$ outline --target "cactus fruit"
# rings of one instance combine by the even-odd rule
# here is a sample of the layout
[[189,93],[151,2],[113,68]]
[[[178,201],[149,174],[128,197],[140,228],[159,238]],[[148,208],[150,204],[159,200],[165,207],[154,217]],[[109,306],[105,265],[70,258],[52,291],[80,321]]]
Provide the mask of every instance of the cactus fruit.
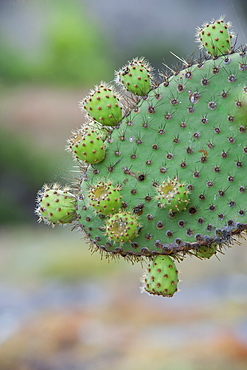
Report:
[[136,95],[141,96],[145,96],[151,90],[152,84],[152,68],[150,64],[143,58],[134,59],[116,73],[116,79],[115,77],[116,82],[123,86],[130,92]]
[[67,149],[73,153],[75,158],[79,160],[84,161],[89,164],[93,164],[101,162],[105,157],[106,150],[106,146],[101,135],[95,129],[87,127],[87,129],[81,130],[74,134],[72,138],[69,139],[69,145]]
[[220,56],[221,55],[230,53],[232,49],[231,42],[232,37],[233,39],[233,34],[229,30],[230,26],[231,28],[231,23],[226,23],[222,17],[216,21],[213,20],[211,23],[207,23],[202,26],[202,28],[198,28],[197,33],[197,40],[201,45],[201,47],[205,47],[208,53],[214,57]]
[[143,278],[143,285],[142,290],[154,295],[161,295],[165,297],[172,297],[177,290],[178,278],[178,272],[175,265],[174,261],[168,256],[156,256],[154,260],[149,264],[147,274]]
[[53,184],[53,186],[44,185],[42,190],[38,192],[38,201],[39,205],[36,209],[36,213],[37,213],[39,217],[39,221],[44,221],[45,223],[54,225],[57,224],[63,224],[70,223],[77,218],[76,209],[76,197],[71,193],[71,189],[68,187],[61,188],[60,184]]
[[168,180],[161,183],[157,188],[159,195],[157,198],[160,202],[160,206],[169,210],[169,212],[179,212],[185,210],[189,201],[189,195],[188,197],[189,192],[186,187],[185,184],[179,184],[176,178],[174,180],[168,179]]
[[105,182],[100,182],[95,185],[91,186],[88,193],[88,197],[90,200],[89,206],[90,205],[94,208],[96,212],[105,215],[115,212],[117,212],[120,208],[122,204],[122,200],[121,202],[122,197],[120,194],[119,190],[120,188],[115,187],[110,183],[112,182],[104,183]]
[[139,225],[137,218],[137,217],[129,212],[123,211],[119,211],[119,212],[110,217],[106,222],[106,235],[112,240],[120,243],[129,242],[137,236]]
[[81,107],[87,111],[88,115],[96,121],[106,126],[115,126],[121,121],[122,117],[122,109],[120,105],[120,100],[118,95],[110,85],[103,83],[99,84],[101,85],[95,87],[95,91],[94,89],[89,96],[84,99],[81,103]]
[[[74,227],[83,230],[92,247],[109,256],[121,256],[136,261],[151,260],[151,266],[155,263],[163,264],[171,258],[181,261],[189,254],[205,260],[222,250],[222,246],[231,244],[235,235],[239,235],[247,229],[247,188],[245,178],[247,163],[246,131],[247,127],[247,61],[246,48],[234,49],[230,41],[229,25],[221,18],[203,27],[210,31],[198,30],[198,37],[211,56],[184,64],[182,69],[169,76],[161,75],[162,81],[154,83],[151,68],[145,60],[136,58],[117,73],[115,81],[122,86],[123,98],[116,94],[114,88],[104,84],[97,86],[81,104],[87,113],[89,130],[83,128],[71,139],[69,149],[79,161],[81,175],[71,195],[69,207],[64,199],[61,203],[65,208],[61,215],[54,212],[55,206],[48,207],[42,192],[38,199],[38,213],[41,219],[54,224],[74,221]],[[148,274],[147,283],[151,287],[143,289],[170,297],[175,291],[178,280],[173,266],[173,274],[164,283],[162,277],[154,287]],[[53,197],[53,189],[48,192],[49,198]]]
[[210,247],[202,246],[199,247],[197,251],[195,251],[195,255],[199,258],[205,258],[209,259],[210,258],[217,253],[217,246],[216,244],[212,244]]

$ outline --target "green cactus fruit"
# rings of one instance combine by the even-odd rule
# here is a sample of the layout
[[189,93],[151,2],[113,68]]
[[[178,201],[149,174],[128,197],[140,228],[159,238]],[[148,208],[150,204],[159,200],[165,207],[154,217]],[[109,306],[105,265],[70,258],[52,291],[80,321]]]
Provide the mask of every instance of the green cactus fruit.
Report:
[[156,188],[159,195],[158,194],[157,198],[160,202],[160,206],[161,208],[165,208],[169,210],[169,212],[178,212],[182,211],[186,209],[189,202],[189,192],[186,187],[185,184],[181,184],[179,183],[177,178],[173,179],[174,180],[169,179],[166,181],[164,181]]
[[143,285],[142,289],[150,294],[155,295],[160,295],[164,297],[172,297],[177,290],[177,285],[179,280],[178,277],[178,272],[175,265],[174,261],[168,256],[160,256],[155,257],[153,261],[149,264],[148,271],[146,275],[143,280],[144,285]]
[[80,130],[74,134],[72,138],[69,139],[69,144],[68,149],[73,153],[75,158],[90,164],[98,163],[104,160],[106,151],[106,145],[104,145],[103,137],[94,128],[87,127],[87,129]]
[[92,185],[89,189],[88,193],[88,197],[90,200],[89,205],[93,207],[97,213],[102,213],[100,214],[107,215],[117,212],[120,208],[122,204],[122,197],[119,190],[122,188],[113,186],[111,182],[103,182],[99,181],[96,185]]
[[198,248],[195,252],[195,256],[199,258],[204,258],[208,259],[210,258],[217,253],[217,246],[216,244],[212,244],[212,245],[208,247],[206,246],[202,246]]
[[141,96],[145,96],[151,90],[152,86],[152,68],[150,64],[143,58],[135,58],[130,62],[123,67],[123,68],[116,72],[116,77],[115,79],[117,83],[121,84],[130,92],[136,95]]
[[76,197],[71,193],[71,189],[68,187],[61,188],[60,184],[53,184],[52,186],[44,185],[42,190],[38,194],[38,205],[36,209],[36,213],[39,217],[39,222],[44,221],[45,223],[54,225],[57,224],[63,224],[70,223],[77,218],[76,207],[77,209]]
[[229,30],[230,26],[230,23],[226,23],[222,17],[216,21],[211,21],[211,23],[205,23],[202,27],[197,29],[197,35],[196,33],[197,40],[200,44],[200,45],[206,49],[208,53],[214,57],[220,56],[221,55],[230,53],[232,49],[231,42],[233,35]]
[[131,213],[126,211],[118,211],[120,212],[116,213],[106,220],[106,226],[105,224],[106,233],[107,237],[112,241],[121,243],[128,242],[135,238],[137,236],[139,227],[139,223],[137,217]]
[[91,91],[90,95],[85,98],[79,105],[86,110],[89,116],[98,122],[105,126],[117,126],[122,119],[122,109],[120,105],[120,100],[118,95],[115,91],[113,87],[108,84],[102,83],[100,85],[95,87],[95,90]]

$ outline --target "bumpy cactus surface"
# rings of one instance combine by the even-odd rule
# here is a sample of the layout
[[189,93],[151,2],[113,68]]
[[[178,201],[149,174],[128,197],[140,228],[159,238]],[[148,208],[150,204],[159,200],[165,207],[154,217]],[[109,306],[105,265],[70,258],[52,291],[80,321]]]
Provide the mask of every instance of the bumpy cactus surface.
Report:
[[[202,259],[207,259],[232,243],[234,237],[247,229],[247,194],[246,189],[247,149],[246,131],[247,125],[247,60],[245,47],[234,50],[229,26],[222,18],[198,28],[197,39],[207,51],[204,57],[189,63],[184,62],[182,69],[168,76],[161,75],[159,82],[155,81],[151,66],[142,58],[133,59],[115,74],[116,87],[101,82],[80,104],[87,117],[87,122],[70,138],[68,148],[78,162],[81,174],[66,201],[61,190],[57,190],[60,197],[53,196],[55,188],[46,186],[44,191],[39,193],[36,211],[41,219],[52,224],[72,222],[74,227],[83,231],[91,247],[103,254],[124,257],[133,261],[151,260],[144,290],[152,294],[172,296],[177,289],[177,271],[171,258],[181,261],[188,253]],[[153,272],[157,262],[162,273]],[[62,199],[57,208],[57,201]]]

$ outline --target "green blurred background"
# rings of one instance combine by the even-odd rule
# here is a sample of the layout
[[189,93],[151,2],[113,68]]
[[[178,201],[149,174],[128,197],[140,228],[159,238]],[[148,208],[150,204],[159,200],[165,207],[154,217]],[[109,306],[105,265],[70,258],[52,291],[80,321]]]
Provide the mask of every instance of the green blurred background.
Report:
[[247,261],[246,242],[241,246],[236,245],[218,259],[203,261],[188,258],[178,266],[181,273],[180,291],[171,300],[140,294],[139,289],[142,265],[133,266],[125,261],[105,261],[97,253],[92,256],[82,236],[62,227],[53,229],[38,223],[34,211],[36,194],[43,184],[54,182],[67,183],[77,175],[71,170],[75,164],[64,148],[71,131],[83,124],[84,116],[79,110],[78,103],[93,86],[103,80],[107,82],[113,80],[114,72],[134,56],[145,56],[157,70],[165,68],[162,63],[172,66],[178,62],[170,51],[184,58],[191,56],[195,51],[194,36],[196,27],[206,21],[224,14],[232,21],[238,45],[247,43],[247,5],[245,1],[152,0],[126,0],[122,2],[111,0],[0,0],[0,306],[0,370],[105,370],[110,366],[117,370],[207,370],[244,370],[247,366]]

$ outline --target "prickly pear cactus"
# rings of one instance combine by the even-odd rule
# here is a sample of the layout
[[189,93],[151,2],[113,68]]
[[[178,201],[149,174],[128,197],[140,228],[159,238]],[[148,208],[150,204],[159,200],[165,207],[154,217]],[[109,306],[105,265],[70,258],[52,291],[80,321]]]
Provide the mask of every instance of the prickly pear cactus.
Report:
[[[54,188],[46,186],[44,191],[39,193],[36,212],[41,219],[52,224],[69,223],[84,232],[91,247],[104,255],[121,256],[134,261],[151,260],[144,290],[152,294],[172,296],[177,289],[177,272],[173,260],[180,261],[188,254],[205,260],[222,250],[222,246],[231,244],[234,237],[247,229],[247,193],[245,176],[247,165],[247,57],[245,48],[234,49],[231,42],[233,36],[229,31],[229,25],[221,18],[205,25],[197,30],[197,39],[206,50],[205,55],[192,63],[183,62],[181,69],[169,75],[162,75],[159,82],[155,81],[151,66],[142,58],[135,58],[115,73],[116,87],[101,82],[80,104],[87,117],[87,123],[69,139],[68,149],[77,161],[80,169],[80,177],[67,198],[61,195],[62,200],[57,208],[57,197],[53,196]],[[159,277],[152,268],[156,263],[168,278]]]

